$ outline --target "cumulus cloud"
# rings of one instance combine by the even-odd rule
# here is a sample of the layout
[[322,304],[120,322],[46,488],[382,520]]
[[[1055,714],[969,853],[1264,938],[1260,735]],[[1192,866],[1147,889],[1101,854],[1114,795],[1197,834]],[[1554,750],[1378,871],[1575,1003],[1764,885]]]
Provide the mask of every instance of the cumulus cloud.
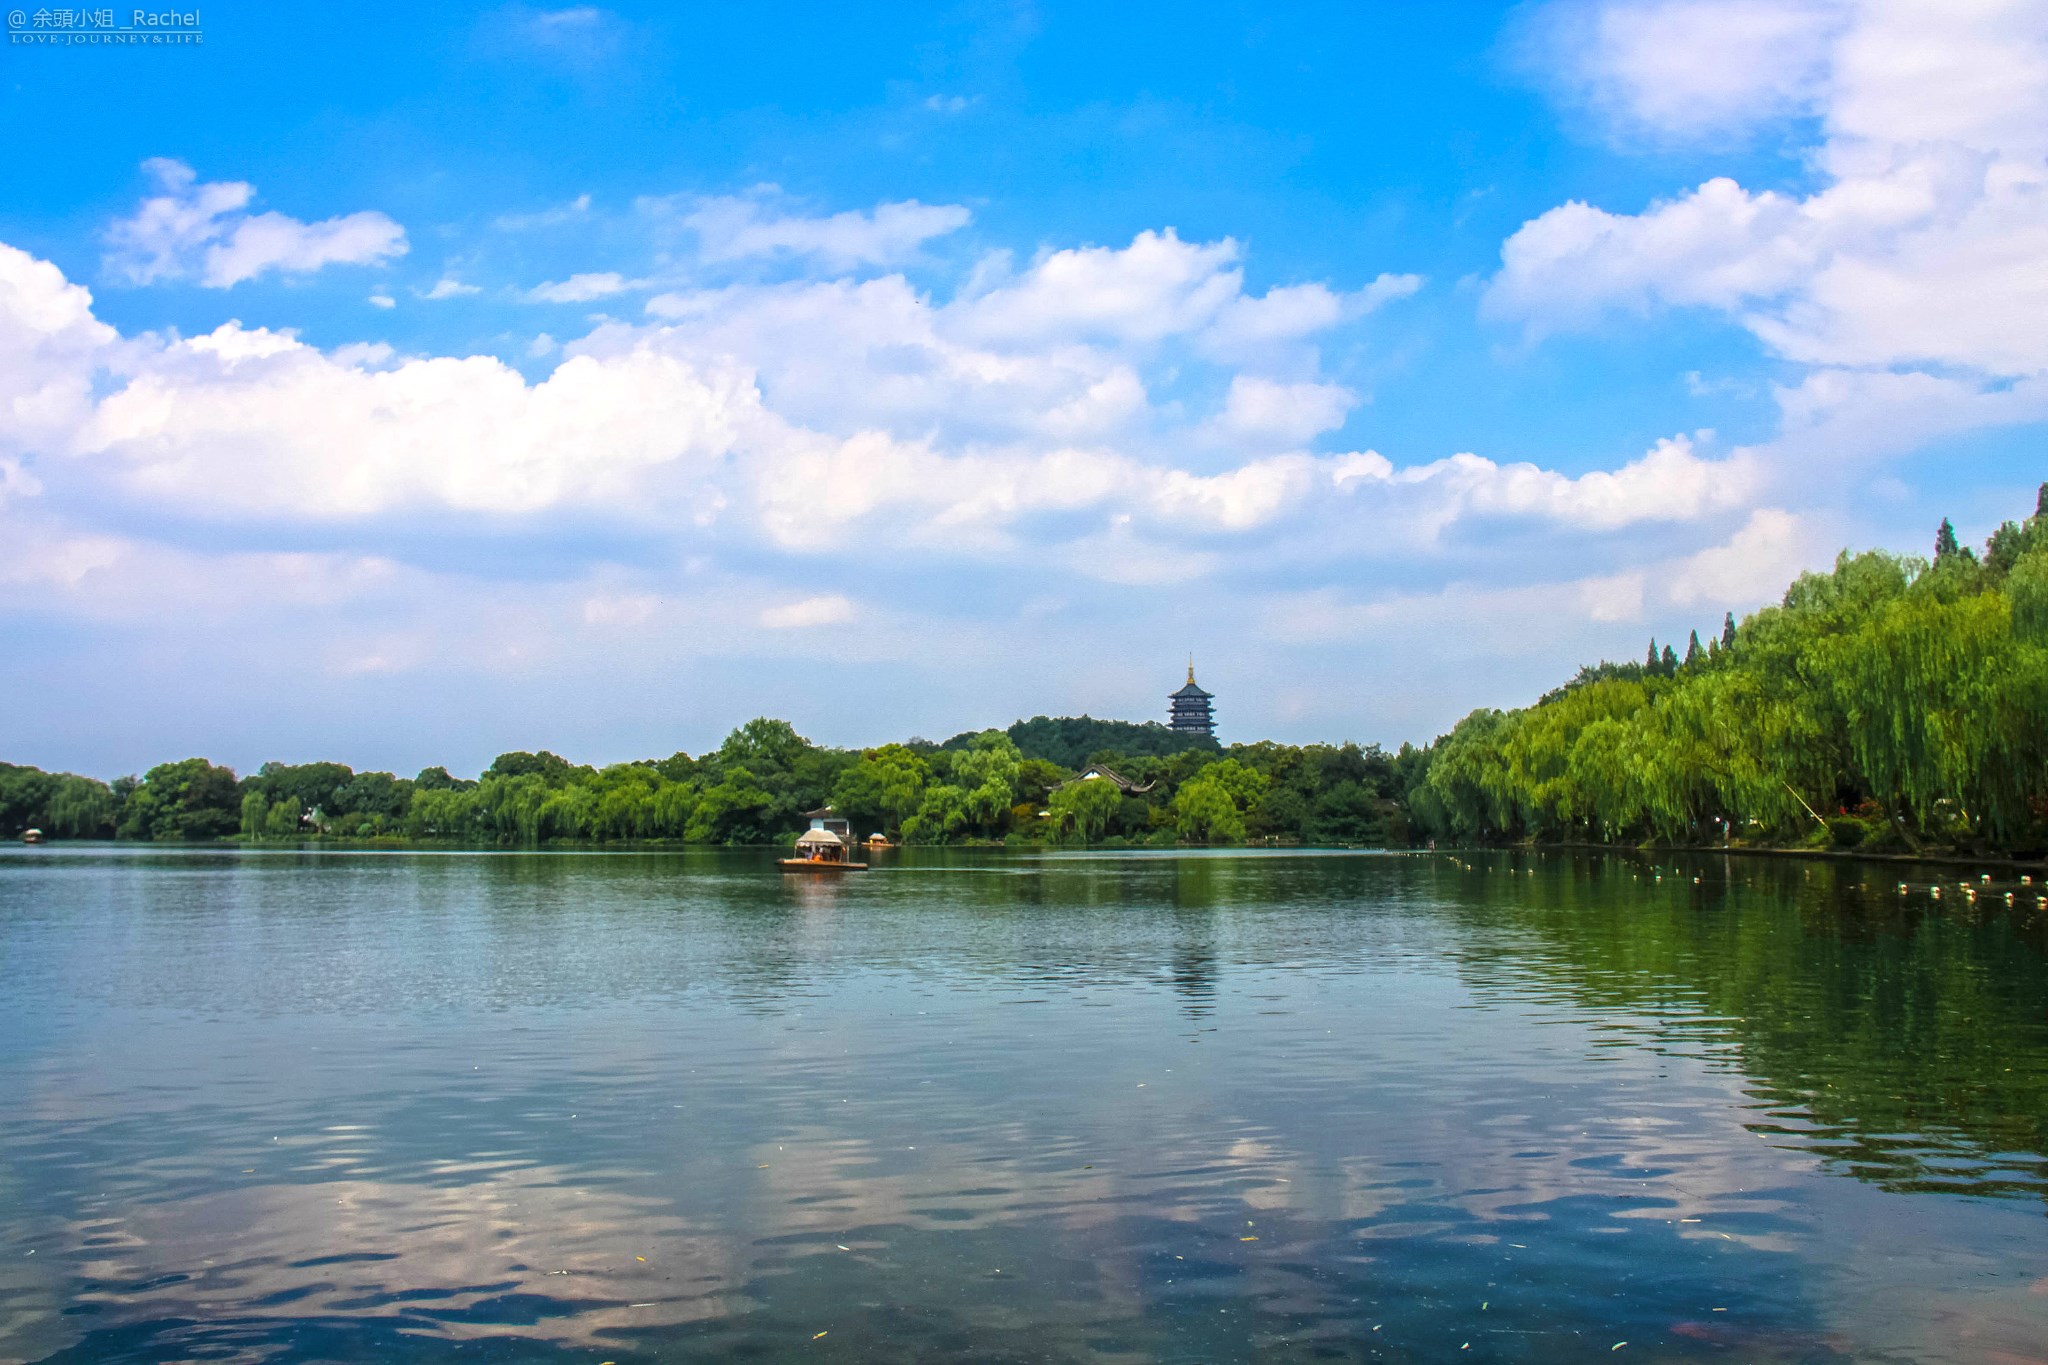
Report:
[[489,357],[415,359],[381,370],[346,364],[287,335],[230,323],[206,335],[166,344],[146,358],[122,389],[105,397],[72,437],[72,449],[123,494],[211,516],[262,516],[301,520],[350,519],[415,508],[510,515],[577,506],[629,507],[643,492],[637,472],[714,459],[727,450],[756,402],[750,380],[741,369],[703,370],[642,345],[608,358],[572,357],[537,385]]
[[763,186],[744,196],[716,196],[687,201],[649,200],[642,206],[661,213],[678,213],[680,224],[696,235],[701,258],[716,262],[758,257],[786,256],[812,258],[828,269],[841,270],[863,265],[888,265],[911,258],[926,241],[958,231],[971,220],[970,211],[959,205],[927,205],[914,200],[878,204],[872,211],[847,211],[819,218],[785,210],[778,186]]
[[1918,0],[1597,1],[1550,11],[1560,64],[1576,72],[1586,97],[1614,124],[1694,140],[1794,114],[1811,116],[1818,139],[1806,154],[1813,187],[1802,192],[1747,187],[1723,175],[1631,211],[1565,202],[1526,223],[1505,242],[1482,311],[1535,338],[1612,318],[1691,308],[1727,317],[1792,370],[1777,390],[1779,433],[1741,453],[1761,497],[1795,495],[1792,470],[1881,463],[1963,432],[2048,418],[2048,148],[2048,9],[2025,0],[1978,0],[1962,6]]
[[403,228],[381,212],[364,211],[309,223],[276,212],[248,213],[255,187],[243,182],[200,182],[191,167],[174,159],[156,158],[142,164],[159,193],[145,199],[133,215],[107,228],[105,269],[134,285],[169,279],[194,279],[207,287],[226,288],[269,272],[304,275],[333,264],[376,264],[404,254],[408,248]]
[[1357,396],[1339,384],[1310,382],[1285,383],[1243,374],[1232,377],[1223,411],[1216,420],[1216,429],[1226,437],[1261,445],[1298,446],[1324,432],[1342,426],[1350,409],[1357,403]]
[[1620,133],[1684,136],[1745,131],[1772,118],[1808,111],[1823,96],[1831,47],[1849,13],[1844,0],[1637,0],[1633,3],[1556,4],[1537,14],[1524,55],[1543,77],[1593,109]]
[[1465,452],[1431,463],[1399,469],[1374,451],[1340,457],[1331,462],[1331,478],[1338,490],[1421,490],[1427,497],[1414,508],[1415,522],[1434,534],[1465,516],[1536,519],[1598,532],[1647,523],[1681,523],[1707,520],[1751,506],[1763,483],[1762,472],[1755,457],[1743,453],[1721,461],[1699,458],[1690,439],[1682,436],[1661,440],[1640,458],[1614,470],[1594,470],[1575,477],[1524,462],[1505,465]]
[[[123,339],[92,317],[90,295],[19,251],[0,258],[12,401],[25,417],[42,410],[43,449],[14,457],[5,486],[17,501],[48,477],[20,458],[37,452],[97,495],[204,519],[330,524],[439,513],[480,519],[590,517],[761,541],[800,554],[884,541],[942,554],[1004,555],[1063,541],[1109,547],[1079,564],[1152,562],[1210,566],[1209,552],[1175,552],[1175,537],[1242,534],[1298,517],[1338,518],[1378,497],[1427,503],[1417,523],[1440,527],[1475,513],[1611,528],[1646,519],[1707,519],[1738,503],[1749,488],[1724,461],[1707,487],[1703,462],[1680,440],[1619,471],[1577,477],[1466,456],[1400,471],[1376,455],[1309,456],[1300,449],[1342,423],[1357,397],[1331,381],[1233,374],[1215,416],[1196,422],[1150,407],[1140,352],[1174,329],[1192,338],[1245,301],[1230,243],[1191,247],[1170,234],[1143,234],[1126,249],[1052,253],[1021,277],[940,305],[896,277],[669,294],[650,301],[651,325],[605,324],[576,344],[536,383],[494,357],[398,356],[385,344],[319,350],[288,332],[228,323],[200,336]],[[1127,276],[1109,306],[1091,295],[1065,314],[1082,336],[1044,335],[1061,308],[1052,283],[1070,277],[1097,289]],[[1272,306],[1309,313],[1301,328],[1325,325],[1330,297],[1296,289]],[[1191,469],[1170,457],[1176,431],[1222,459],[1223,468]],[[621,276],[571,276],[564,300],[623,287]],[[92,374],[109,368],[118,380],[95,398]],[[1127,340],[1087,339],[1108,318]]]
[[[9,581],[33,582],[51,609],[144,632],[156,620],[271,623],[296,599],[322,616],[321,642],[303,653],[332,678],[393,680],[447,665],[524,670],[623,634],[677,649],[918,659],[972,582],[999,601],[1022,583],[1081,602],[1206,578],[1204,591],[1252,613],[1260,576],[1355,581],[1363,565],[1412,567],[1442,554],[1449,530],[1476,517],[1595,535],[1653,522],[1704,545],[1744,514],[1740,463],[1706,458],[1680,438],[1617,470],[1569,474],[1465,456],[1405,468],[1372,453],[1317,453],[1358,399],[1319,368],[1316,338],[1414,286],[1394,275],[1355,290],[1295,283],[1248,295],[1234,243],[1186,243],[1160,231],[1120,247],[1048,252],[1021,270],[989,269],[950,298],[921,291],[899,274],[669,291],[650,300],[641,322],[607,321],[565,347],[537,338],[534,378],[494,356],[405,354],[382,342],[318,348],[292,332],[231,322],[194,336],[119,333],[94,317],[91,295],[48,263],[3,247],[0,254],[0,482],[0,535],[10,547]],[[951,648],[994,626],[973,613],[941,632]],[[881,563],[919,569],[896,581],[876,578]],[[520,565],[521,585],[493,582],[506,561]],[[1615,610],[1589,598],[1581,617]]]
[[1231,238],[1208,244],[1184,243],[1171,228],[1162,232],[1142,231],[1127,248],[1084,247],[1055,251],[1040,258],[1026,273],[956,305],[961,331],[980,339],[1015,341],[1063,336],[1149,341],[1196,330],[1214,320],[1224,307],[1242,299],[1242,276],[1236,265],[1241,249]]
[[[1721,177],[1632,214],[1571,202],[1537,217],[1509,238],[1485,301],[1489,313],[1541,331],[1582,325],[1609,311],[1697,305],[1731,314],[1780,355],[1810,365],[1951,367],[2008,377],[2048,372],[2048,189],[2048,9],[2018,0],[1991,0],[1961,8],[1918,0],[1876,0],[1857,6],[1749,0],[1732,6],[1674,3],[1597,8],[1599,39],[1582,56],[1589,79],[1636,116],[1676,128],[1693,90],[1672,77],[1673,66],[1723,73],[1731,105],[1755,109],[1755,83],[1776,81],[1777,62],[1794,62],[1825,133],[1814,160],[1824,182],[1806,197],[1748,189]],[[1725,17],[1736,50],[1723,52],[1702,35]],[[1753,49],[1779,53],[1744,65]]]
[[450,276],[443,276],[432,287],[421,294],[422,298],[433,301],[476,294],[480,292],[480,287],[464,283]]

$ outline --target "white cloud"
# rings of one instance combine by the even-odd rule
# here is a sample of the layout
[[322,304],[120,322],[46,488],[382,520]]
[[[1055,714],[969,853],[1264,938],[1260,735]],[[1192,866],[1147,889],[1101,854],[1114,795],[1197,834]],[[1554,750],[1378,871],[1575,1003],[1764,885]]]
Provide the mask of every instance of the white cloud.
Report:
[[318,520],[360,518],[413,507],[502,514],[584,505],[631,508],[645,492],[639,480],[647,471],[709,461],[729,449],[758,401],[743,370],[703,370],[642,346],[606,359],[570,358],[537,385],[490,357],[414,359],[381,371],[346,365],[285,335],[229,324],[207,335],[166,345],[145,360],[123,389],[103,399],[74,437],[73,448],[125,494],[211,516],[258,516]]
[[803,629],[844,623],[852,619],[856,610],[853,602],[843,595],[833,594],[811,597],[784,605],[763,609],[759,616],[760,625],[770,629]]
[[[871,212],[849,211],[818,218],[777,210],[781,197],[778,187],[764,186],[747,195],[692,199],[678,221],[697,236],[701,256],[707,261],[729,261],[753,257],[788,256],[814,258],[827,269],[841,270],[863,265],[886,265],[912,258],[925,241],[957,231],[971,220],[969,209],[956,205],[927,205],[914,200],[878,204]],[[642,207],[655,212],[676,212],[681,206],[676,200],[648,200]]]
[[420,295],[424,299],[435,301],[481,293],[479,286],[464,283],[450,276],[443,276],[431,288]]
[[[1812,523],[1780,508],[1758,508],[1722,540],[1695,551],[1662,556],[1619,573],[1548,577],[1525,576],[1505,585],[1461,579],[1424,591],[1393,591],[1362,599],[1336,587],[1274,596],[1261,631],[1281,644],[1323,643],[1394,633],[1414,639],[1459,639],[1484,641],[1474,652],[1486,656],[1549,652],[1559,637],[1571,638],[1582,648],[1613,634],[1598,627],[1663,623],[1705,616],[1701,626],[1717,623],[1725,610],[1740,613],[1780,597],[1788,582],[1828,553]],[[1442,668],[1442,655],[1426,662]]]
[[[810,552],[885,541],[935,554],[1010,555],[1061,541],[1108,548],[1077,563],[1142,564],[1211,567],[1221,561],[1173,549],[1175,537],[1245,534],[1295,517],[1328,522],[1395,499],[1433,532],[1467,515],[1522,517],[1600,528],[1717,517],[1750,491],[1738,465],[1700,462],[1680,440],[1613,474],[1566,475],[1463,456],[1402,471],[1376,456],[1284,456],[1341,423],[1356,398],[1340,384],[1234,374],[1219,413],[1203,424],[1150,408],[1138,349],[1063,339],[978,341],[991,291],[937,306],[899,277],[663,295],[650,302],[657,326],[602,325],[535,384],[492,357],[400,357],[382,342],[319,351],[286,332],[227,324],[199,337],[122,340],[91,317],[90,296],[19,252],[4,259],[15,305],[0,334],[25,359],[12,373],[46,375],[36,400],[50,408],[48,455],[104,496],[214,520],[350,523],[434,511],[498,518],[588,516],[758,538],[787,551]],[[1231,248],[1188,248],[1163,234],[1076,263],[1095,284],[1130,265],[1142,282],[1171,275],[1148,250],[1182,266],[1177,282],[1118,312],[1127,322],[1159,307],[1196,335],[1242,295]],[[1009,288],[1040,301],[1068,265],[1051,257]],[[16,500],[49,476],[17,461],[7,476]],[[1170,452],[1194,439],[1221,464],[1184,468]],[[94,402],[91,371],[118,362],[118,383]],[[1127,328],[1145,339],[1161,330],[1157,316]]]
[[1275,287],[1262,296],[1239,295],[1219,309],[1214,321],[1203,334],[1204,350],[1225,358],[1256,352],[1262,347],[1298,340],[1371,313],[1387,302],[1414,295],[1425,283],[1420,275],[1384,273],[1363,289],[1341,294],[1319,283]]
[[1760,602],[1777,596],[1797,573],[1813,562],[1825,549],[1802,519],[1781,509],[1758,508],[1727,543],[1700,551],[1675,564],[1660,579],[1667,601],[1678,607],[1713,607]]
[[553,303],[575,303],[588,302],[616,295],[640,286],[616,272],[593,272],[575,274],[562,281],[545,283],[530,290],[527,296],[534,301]]
[[1321,465],[1308,456],[1290,455],[1261,459],[1220,475],[1200,476],[1174,469],[1155,481],[1149,496],[1150,505],[1161,518],[1169,522],[1228,531],[1241,531],[1264,525],[1298,506],[1314,490]]
[[1647,454],[1615,470],[1596,470],[1574,477],[1526,463],[1502,464],[1468,453],[1400,470],[1374,452],[1340,457],[1330,462],[1332,483],[1340,490],[1420,490],[1428,496],[1410,520],[1433,534],[1467,516],[1530,518],[1589,530],[1610,531],[1645,523],[1683,523],[1709,520],[1751,506],[1764,480],[1755,456],[1739,455],[1720,461],[1700,459],[1688,437],[1661,439]]
[[[1749,0],[1731,6],[1682,3],[1599,6],[1596,28],[1627,39],[1596,42],[1582,55],[1588,78],[1635,117],[1678,128],[1676,108],[1697,109],[1697,91],[1671,77],[1675,68],[1706,70],[1697,80],[1725,80],[1730,107],[1750,107],[1758,82],[1776,83],[1782,61],[1812,72],[1797,83],[1820,116],[1825,139],[1813,158],[1823,185],[1807,197],[1746,189],[1724,177],[1630,215],[1574,202],[1548,211],[1510,237],[1485,302],[1490,313],[1539,331],[1583,325],[1607,311],[1696,305],[1728,312],[1787,359],[1820,366],[1959,368],[2007,378],[2048,372],[2048,142],[2048,8],[2015,0],[1982,0],[1966,6],[1895,0],[1846,5]],[[1722,52],[1704,34],[1725,18],[1736,48]]]
[[133,216],[108,226],[106,269],[134,284],[147,284],[158,280],[195,278],[208,287],[225,288],[274,270],[289,274],[307,274],[332,264],[381,263],[407,252],[404,229],[382,213],[365,211],[309,223],[274,212],[248,214],[255,188],[242,182],[200,183],[189,165],[158,157],[142,164],[160,193],[144,200]]
[[381,291],[369,295],[367,301],[372,305],[381,309],[392,309],[396,307],[396,300],[389,294]]
[[1171,228],[1161,232],[1143,231],[1125,248],[1084,247],[1051,252],[1040,259],[1022,276],[955,305],[960,331],[982,340],[1020,341],[1058,337],[1093,337],[1130,341],[1154,341],[1174,334],[1191,332],[1213,321],[1224,307],[1242,298],[1238,243],[1227,238],[1210,244],[1185,243]]
[[1285,383],[1243,374],[1232,377],[1223,411],[1216,420],[1216,429],[1226,437],[1262,446],[1300,446],[1323,432],[1342,426],[1350,409],[1357,403],[1357,396],[1339,384],[1313,382]]
[[[1570,565],[1592,535],[1657,524],[1659,553],[1693,552],[1725,536],[1756,496],[1739,459],[1709,460],[1678,439],[1619,469],[1569,474],[1466,456],[1403,468],[1373,453],[1317,454],[1310,448],[1356,401],[1319,368],[1313,341],[1371,303],[1321,284],[1245,295],[1234,245],[1189,245],[1161,232],[1119,249],[1083,248],[936,298],[898,276],[672,291],[651,300],[643,323],[608,322],[547,357],[533,379],[494,357],[404,354],[379,341],[319,349],[287,331],[229,323],[197,336],[119,334],[93,318],[91,297],[47,263],[0,247],[0,399],[31,419],[0,424],[0,538],[41,609],[141,635],[197,622],[244,641],[251,661],[286,640],[317,676],[391,688],[458,667],[528,677],[622,633],[680,665],[708,657],[875,658],[926,668],[934,650],[1002,652],[992,621],[1027,595],[1073,604],[1029,629],[1066,638],[1077,617],[1126,618],[1113,637],[1125,643],[1172,585],[1192,582],[1256,633],[1274,584],[1357,582],[1368,565],[1436,577],[1461,571],[1460,523],[1515,521],[1519,558],[1486,573],[1522,578]],[[1239,367],[1200,357],[1213,336],[1283,348]],[[1587,593],[1578,619],[1628,619],[1627,583]],[[1406,283],[1356,292],[1398,298]]]
[[1623,132],[1690,136],[1746,130],[1764,121],[1810,108],[1824,93],[1830,48],[1850,7],[1839,0],[1638,0],[1634,3],[1556,5],[1540,15],[1529,60],[1548,80],[1558,80]]

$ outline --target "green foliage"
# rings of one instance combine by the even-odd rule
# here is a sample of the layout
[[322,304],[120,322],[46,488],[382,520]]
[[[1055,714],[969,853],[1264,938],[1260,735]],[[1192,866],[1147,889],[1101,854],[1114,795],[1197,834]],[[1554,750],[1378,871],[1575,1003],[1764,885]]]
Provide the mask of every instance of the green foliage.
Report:
[[1184,839],[1200,842],[1240,841],[1247,834],[1242,811],[1223,782],[1211,779],[1205,774],[1183,785],[1174,797],[1171,808],[1176,832]]
[[904,821],[917,811],[931,768],[924,758],[900,743],[863,751],[859,759],[845,768],[832,788],[831,804],[858,829],[871,827],[884,831],[901,831]]
[[[1213,738],[1177,734],[1158,722],[1139,724],[1086,717],[1049,718],[1043,715],[1013,723],[1005,732],[1024,758],[1043,760],[1064,769],[1075,770],[1111,754],[1126,759],[1139,756],[1164,757],[1192,751],[1216,753],[1220,748]],[[975,737],[971,733],[948,740],[946,748],[964,748]]]
[[114,835],[118,812],[119,800],[107,784],[75,775],[46,773],[36,768],[0,763],[0,836],[16,838],[29,829],[40,829],[50,838],[105,838]]
[[1122,792],[1113,781],[1096,778],[1066,783],[1050,793],[1048,808],[1054,829],[1061,836],[1073,834],[1085,843],[1100,838],[1121,813],[1124,799]]
[[2001,527],[1981,560],[1959,545],[1946,521],[1933,564],[1879,553],[1842,554],[1831,573],[1803,575],[1774,606],[1735,626],[1729,616],[1717,650],[1690,648],[1683,667],[1653,644],[1638,681],[1611,672],[1551,693],[1526,711],[1476,711],[1433,745],[1407,790],[1411,814],[1430,833],[1464,840],[1802,841],[1856,848],[1903,839],[1982,849],[2037,849],[2048,843],[2048,519]]
[[241,823],[242,799],[234,772],[197,757],[156,766],[147,772],[125,802],[117,829],[120,838],[155,840],[199,840],[223,838],[238,831]]
[[968,819],[984,834],[994,832],[1015,802],[1022,757],[1016,746],[1003,731],[989,730],[976,736],[966,751],[957,755],[952,766],[955,781],[965,790],[964,805]]
[[269,802],[260,790],[249,790],[243,797],[241,806],[240,833],[244,838],[261,838],[265,831]]

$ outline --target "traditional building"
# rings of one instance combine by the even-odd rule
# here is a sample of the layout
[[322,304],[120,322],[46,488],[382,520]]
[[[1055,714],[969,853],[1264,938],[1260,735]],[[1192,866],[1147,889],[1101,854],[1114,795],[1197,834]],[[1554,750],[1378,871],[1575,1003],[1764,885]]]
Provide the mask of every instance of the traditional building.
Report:
[[1169,729],[1175,733],[1214,738],[1213,695],[1199,687],[1195,679],[1193,663],[1190,658],[1186,685],[1170,695]]
[[809,831],[831,833],[840,840],[842,847],[852,848],[854,839],[850,821],[840,816],[834,807],[829,804],[818,809],[804,813],[804,817],[809,823]]
[[1064,786],[1079,782],[1094,780],[1106,780],[1117,786],[1121,792],[1127,795],[1149,792],[1157,782],[1137,784],[1105,765],[1097,763],[1092,763],[1079,771],[1075,777],[1059,785]]

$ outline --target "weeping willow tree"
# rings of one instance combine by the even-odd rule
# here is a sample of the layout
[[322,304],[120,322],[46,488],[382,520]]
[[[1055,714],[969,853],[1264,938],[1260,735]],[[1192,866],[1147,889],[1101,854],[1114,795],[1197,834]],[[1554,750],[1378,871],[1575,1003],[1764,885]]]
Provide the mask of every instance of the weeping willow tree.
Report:
[[2001,527],[1979,557],[1943,532],[1933,562],[1878,552],[1841,555],[1830,572],[1803,575],[1783,596],[1677,666],[1601,665],[1528,709],[1475,712],[1429,748],[1408,793],[1416,822],[1440,836],[1462,839],[1757,841],[1818,840],[1871,847],[1941,843],[2012,849],[2048,846],[2048,509]]

